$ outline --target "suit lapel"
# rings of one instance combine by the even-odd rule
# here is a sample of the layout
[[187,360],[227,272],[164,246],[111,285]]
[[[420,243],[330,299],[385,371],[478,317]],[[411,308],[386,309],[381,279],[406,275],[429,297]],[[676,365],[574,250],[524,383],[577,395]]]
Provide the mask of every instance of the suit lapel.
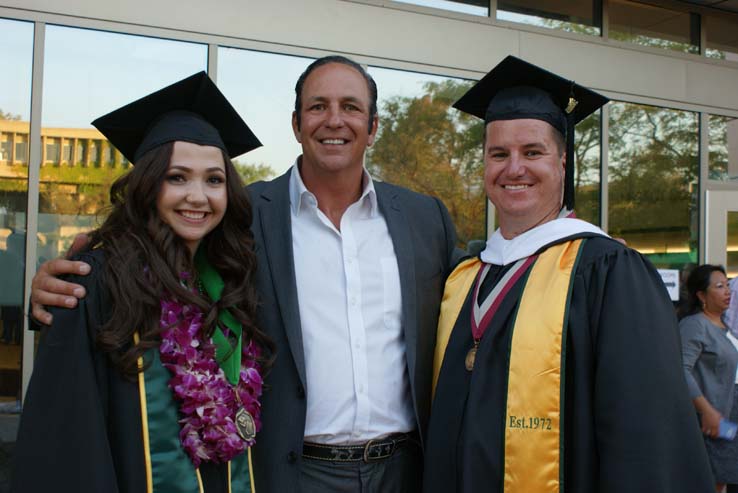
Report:
[[383,183],[375,181],[374,183],[379,207],[386,221],[397,259],[402,295],[402,324],[406,345],[406,356],[410,381],[413,394],[413,399],[415,403],[415,380],[417,339],[416,298],[415,257],[412,237],[410,231],[410,226],[402,209],[401,204],[394,191]]
[[260,202],[259,227],[262,233],[264,251],[261,259],[267,258],[267,265],[259,268],[268,268],[274,287],[276,302],[279,307],[286,335],[302,384],[306,385],[304,353],[297,293],[292,240],[289,184],[290,170],[288,172],[268,184],[261,192],[258,198]]

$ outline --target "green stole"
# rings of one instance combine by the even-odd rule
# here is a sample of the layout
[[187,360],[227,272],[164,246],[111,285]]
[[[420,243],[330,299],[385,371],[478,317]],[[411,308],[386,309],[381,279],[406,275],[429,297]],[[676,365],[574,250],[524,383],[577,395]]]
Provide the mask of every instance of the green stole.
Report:
[[[144,368],[144,359],[151,363],[145,371],[138,374],[138,381],[147,487],[146,493],[204,493],[202,478],[181,446],[179,418],[179,406],[167,384],[171,377],[170,372],[161,364],[158,348],[150,348],[138,362],[140,368]],[[232,349],[227,338],[218,327],[214,333],[213,341],[216,346],[216,357],[230,383],[238,382],[241,358],[241,327],[228,311],[222,310],[218,319],[239,337],[236,347]],[[227,464],[229,493],[256,493],[251,472],[251,448],[235,457]],[[201,280],[211,299],[218,300],[223,288],[223,283],[218,274],[209,264],[204,254],[197,250],[195,261]],[[138,343],[138,334],[134,334],[134,342]]]
[[[564,421],[563,417],[565,346],[569,305],[575,270],[584,240],[580,239],[553,245],[539,255],[528,274],[513,322],[513,331],[509,350],[508,385],[504,441],[504,493],[558,493],[563,491],[563,447]],[[434,363],[433,388],[435,392],[445,353],[453,328],[482,263],[475,258],[461,263],[448,278],[441,306]]]

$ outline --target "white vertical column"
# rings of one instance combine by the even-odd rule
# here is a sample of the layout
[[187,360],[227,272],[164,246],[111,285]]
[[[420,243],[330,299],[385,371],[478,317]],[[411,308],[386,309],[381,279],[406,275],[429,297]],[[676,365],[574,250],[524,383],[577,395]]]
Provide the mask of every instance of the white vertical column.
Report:
[[208,45],[207,64],[207,72],[210,78],[217,84],[218,53],[218,45],[212,43]]
[[[33,61],[32,68],[31,103],[28,167],[28,184],[26,222],[25,281],[24,299],[27,304],[30,297],[31,282],[36,270],[40,175],[40,168],[42,152],[41,143],[41,131],[45,29],[45,22],[35,22],[34,27]],[[29,330],[28,318],[23,316],[22,368],[22,398],[24,399],[32,371],[34,356],[34,345],[35,333]],[[30,306],[25,306],[26,313],[30,310]]]
[[707,212],[707,203],[706,196],[709,162],[709,115],[702,111],[699,115],[699,149],[698,153],[699,157],[699,177],[697,186],[698,190],[699,223],[698,260],[699,264],[705,263],[706,256]]

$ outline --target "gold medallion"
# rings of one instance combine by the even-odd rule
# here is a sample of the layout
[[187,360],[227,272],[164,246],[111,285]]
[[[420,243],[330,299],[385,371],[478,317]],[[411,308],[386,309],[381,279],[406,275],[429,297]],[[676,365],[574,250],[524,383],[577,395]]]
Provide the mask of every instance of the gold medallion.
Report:
[[238,433],[244,441],[249,441],[255,439],[256,429],[255,422],[251,414],[242,407],[240,407],[236,413],[235,418],[235,422]]
[[465,366],[468,371],[472,371],[474,366],[477,349],[477,345],[475,344],[468,352],[465,359]]

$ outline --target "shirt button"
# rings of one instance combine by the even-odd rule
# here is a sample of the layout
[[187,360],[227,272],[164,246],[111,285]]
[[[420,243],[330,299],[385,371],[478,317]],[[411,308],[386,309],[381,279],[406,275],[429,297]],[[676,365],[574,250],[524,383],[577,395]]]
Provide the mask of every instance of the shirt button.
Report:
[[356,299],[355,297],[351,297],[350,301],[352,305],[356,305]]

